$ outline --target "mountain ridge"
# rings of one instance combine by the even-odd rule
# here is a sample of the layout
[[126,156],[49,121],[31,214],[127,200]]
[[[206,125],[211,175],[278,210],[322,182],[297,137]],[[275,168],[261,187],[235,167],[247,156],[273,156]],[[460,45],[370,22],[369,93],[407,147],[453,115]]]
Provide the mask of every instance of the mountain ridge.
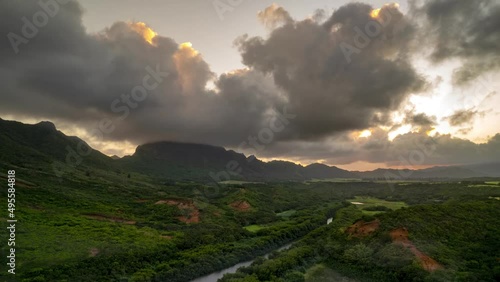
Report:
[[[500,177],[500,173],[495,169],[500,167],[500,163],[482,164],[462,166],[437,166],[418,170],[381,168],[365,172],[345,170],[337,167],[319,163],[313,163],[305,166],[288,161],[278,160],[265,162],[253,156],[248,156],[223,147],[205,144],[187,143],[172,141],[161,141],[139,145],[133,155],[120,158],[108,156],[92,148],[89,156],[82,156],[83,162],[89,165],[103,167],[107,166],[149,174],[171,179],[200,180],[213,181],[217,182],[227,180],[268,181],[301,181],[315,179],[343,178],[380,179],[431,179],[489,177]],[[32,125],[19,122],[0,119],[0,141],[2,145],[0,161],[4,161],[11,157],[17,159],[29,156],[30,162],[36,162],[36,158],[61,162],[68,162],[69,147],[75,152],[80,144],[88,145],[80,138],[73,136],[67,136],[56,128],[54,124],[48,121],[44,121]]]

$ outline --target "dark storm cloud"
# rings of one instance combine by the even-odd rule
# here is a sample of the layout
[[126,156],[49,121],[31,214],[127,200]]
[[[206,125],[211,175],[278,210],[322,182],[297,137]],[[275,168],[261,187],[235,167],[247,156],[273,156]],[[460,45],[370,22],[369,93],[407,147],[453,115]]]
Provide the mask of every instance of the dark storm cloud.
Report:
[[[254,37],[242,37],[237,42],[243,58],[243,63],[252,68],[272,75],[276,84],[285,91],[290,111],[298,115],[289,129],[287,137],[292,139],[313,140],[325,137],[336,133],[389,123],[388,114],[397,109],[410,93],[416,93],[423,89],[425,82],[409,62],[400,43],[404,41],[407,35],[403,30],[394,28],[401,25],[402,14],[393,6],[384,6],[385,18],[381,17],[376,20],[369,16],[373,9],[370,5],[355,3],[341,7],[323,24],[308,19],[301,21],[289,21],[271,32],[268,38]],[[346,55],[348,45],[358,49],[352,54]],[[374,30],[378,30],[377,35],[373,35]]]
[[[215,78],[208,65],[198,53],[187,44],[179,44],[171,38],[156,36],[145,24],[118,22],[97,34],[87,34],[81,22],[82,8],[75,2],[60,4],[53,0],[44,2],[57,3],[57,13],[44,25],[39,27],[32,38],[15,46],[19,50],[17,55],[8,37],[0,42],[0,79],[2,98],[0,109],[1,113],[17,116],[41,118],[74,124],[90,131],[99,127],[99,122],[105,118],[113,121],[112,129],[102,137],[109,140],[126,140],[139,143],[164,139],[225,145],[237,144],[248,137],[248,132],[257,131],[281,105],[278,91],[270,78],[251,70],[243,70],[223,75],[217,79],[218,92],[205,90],[208,81]],[[44,11],[37,1],[1,1],[0,6],[0,34],[16,34],[23,37],[24,18],[33,22],[33,15]],[[149,90],[146,99],[133,100],[134,87],[142,86],[147,75],[149,84],[156,84],[154,78],[160,76],[161,83]]]
[[[419,132],[408,133],[389,141],[387,128],[400,127],[391,120],[392,113],[402,109],[410,94],[425,91],[430,84],[412,66],[411,59],[419,45],[431,46],[434,60],[460,59],[465,67],[454,76],[461,83],[479,73],[495,68],[498,61],[493,46],[498,46],[497,7],[493,1],[428,1],[419,6],[415,4],[412,11],[417,20],[404,16],[394,4],[384,5],[377,14],[370,5],[359,3],[343,5],[328,18],[324,12],[318,12],[310,19],[295,21],[284,8],[274,5],[258,14],[259,19],[270,29],[267,38],[242,36],[236,42],[247,69],[238,70],[216,77],[205,60],[188,44],[180,44],[173,39],[155,34],[143,23],[117,22],[97,34],[88,34],[82,24],[82,8],[74,1],[58,5],[58,11],[34,31],[28,26],[44,8],[38,3],[59,3],[54,0],[38,1],[0,1],[0,34],[5,35],[0,42],[0,110],[2,114],[28,118],[47,119],[86,130],[89,136],[102,120],[111,120],[113,129],[103,135],[103,141],[128,141],[134,144],[163,140],[194,142],[235,147],[269,126],[269,121],[286,110],[295,117],[258,155],[265,157],[292,158],[307,161],[322,159],[329,163],[345,164],[356,161],[385,162],[398,165],[399,157],[411,153],[417,141],[434,140],[439,144],[433,155],[426,157],[426,163],[443,164],[497,158],[500,136],[495,136],[485,145],[443,135],[430,139],[424,131],[436,124],[435,117],[409,112],[404,122],[418,127]],[[151,84],[144,99],[134,100],[134,89],[146,82]],[[468,124],[467,113],[457,114],[448,121],[457,125]],[[469,15],[466,11],[473,3],[479,3],[480,13]],[[358,131],[370,128],[372,136],[360,138]],[[217,87],[207,91],[206,84],[212,80]],[[417,28],[424,20],[435,25]]]
[[406,116],[404,122],[415,126],[427,127],[437,125],[436,117],[434,116],[429,116],[424,113],[420,113],[416,114],[412,112],[406,114]]
[[457,138],[447,134],[441,134],[431,137],[422,131],[404,134],[397,137],[393,140],[388,150],[389,161],[384,161],[390,165],[404,165],[405,161],[409,161],[412,157],[416,160],[421,159],[413,165],[439,165],[462,164],[497,161],[500,156],[500,134],[495,135],[487,143],[481,144],[477,144],[465,139]]
[[421,32],[422,37],[432,49],[432,60],[439,62],[451,59],[460,59],[464,64],[454,72],[454,82],[459,85],[468,83],[487,71],[500,69],[500,58],[497,53],[500,45],[500,2],[496,0],[479,0],[475,1],[465,0],[427,0],[422,4],[416,1],[412,1],[414,9],[410,12],[417,15],[417,20],[426,19]]
[[468,125],[473,122],[473,121],[476,116],[481,114],[480,112],[472,109],[461,109],[463,110],[458,110],[453,113],[453,114],[446,118],[451,126],[455,126],[455,127],[464,125]]
[[500,157],[500,134],[495,135],[484,144],[477,144],[465,139],[457,138],[447,134],[443,135],[439,134],[432,137],[428,136],[425,131],[413,132],[400,135],[393,140],[388,139],[387,132],[381,129],[374,129],[372,135],[366,138],[359,138],[352,135],[338,135],[319,142],[290,141],[274,143],[263,152],[263,156],[270,158],[281,155],[286,155],[290,159],[301,162],[306,164],[320,160],[326,164],[344,165],[356,162],[384,163],[390,166],[419,168],[419,166],[465,164],[488,162],[497,162]]
[[[288,127],[280,139],[316,140],[336,133],[390,123],[390,112],[397,109],[410,93],[421,90],[424,83],[399,48],[409,30],[397,29],[403,16],[394,6],[384,6],[387,15],[374,19],[370,16],[371,6],[362,4],[349,4],[339,9],[323,24],[310,20],[294,21],[285,9],[274,5],[259,14],[260,19],[274,28],[268,38],[243,38],[238,41],[243,60],[250,68],[215,78],[208,65],[198,53],[188,45],[180,45],[171,38],[156,36],[145,24],[118,22],[96,34],[87,34],[81,22],[82,10],[76,2],[58,5],[58,12],[26,43],[18,44],[19,54],[15,55],[9,40],[2,41],[0,56],[4,102],[0,107],[3,113],[72,122],[85,128],[94,128],[100,120],[107,118],[117,121],[103,138],[141,142],[169,139],[225,145],[234,145],[246,140],[250,134],[255,134],[274,115],[285,107],[298,118]],[[42,9],[36,1],[4,1],[2,9],[2,34],[16,33],[22,35],[23,16],[29,20]],[[131,93],[151,72],[168,73],[159,86],[149,91],[146,100],[131,101]],[[367,43],[360,51],[346,56],[341,43],[356,45],[358,39]],[[214,79],[218,91],[205,90],[207,82]],[[374,33],[374,28],[378,35],[371,36],[359,33]]]

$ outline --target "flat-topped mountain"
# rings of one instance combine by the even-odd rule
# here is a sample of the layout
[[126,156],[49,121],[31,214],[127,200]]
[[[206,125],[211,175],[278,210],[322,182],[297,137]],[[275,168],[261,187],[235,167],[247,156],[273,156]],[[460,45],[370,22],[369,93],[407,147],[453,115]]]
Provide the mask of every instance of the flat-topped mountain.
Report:
[[[264,162],[252,156],[247,158],[245,155],[220,147],[202,144],[171,142],[166,141],[147,144],[138,146],[135,153],[132,156],[123,158],[123,162],[130,166],[144,171],[149,170],[157,173],[166,172],[166,170],[192,169],[203,170],[206,176],[215,175],[215,180],[226,180],[226,172],[231,175],[231,179],[241,179],[257,181],[276,180],[305,180],[313,178],[325,178],[356,177],[356,175],[345,170],[320,164],[314,164],[306,167],[287,161],[276,161]],[[234,175],[236,171],[240,175]]]
[[[372,171],[358,172],[344,170],[337,167],[316,163],[305,166],[286,161],[276,161],[264,162],[252,156],[247,157],[243,154],[217,146],[201,144],[162,141],[138,146],[134,154],[123,158],[109,157],[96,150],[90,148],[90,154],[81,157],[81,165],[91,167],[98,167],[107,169],[135,171],[168,179],[173,179],[213,181],[236,180],[261,181],[301,181],[313,179],[346,178],[381,179],[434,179],[486,177],[500,177],[500,163],[493,163],[463,166],[440,166],[419,170],[377,169]],[[8,164],[14,160],[22,160],[24,164],[35,165],[42,163],[62,163],[70,166],[75,164],[80,148],[87,148],[86,143],[78,137],[68,136],[57,130],[53,123],[45,121],[32,125],[0,119],[0,163]]]

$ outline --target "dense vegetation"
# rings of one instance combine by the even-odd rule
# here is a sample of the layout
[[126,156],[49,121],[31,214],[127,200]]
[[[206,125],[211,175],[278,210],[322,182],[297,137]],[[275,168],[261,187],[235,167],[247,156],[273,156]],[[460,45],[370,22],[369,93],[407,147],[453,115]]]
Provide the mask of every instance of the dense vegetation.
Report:
[[[31,130],[9,131],[0,135],[1,148],[0,167],[2,171],[16,170],[16,205],[17,233],[15,278],[4,272],[0,273],[0,281],[186,281],[263,255],[291,242],[295,242],[289,250],[271,253],[269,259],[257,258],[252,266],[225,277],[223,281],[322,281],[325,277],[350,277],[360,281],[494,281],[499,278],[498,258],[500,191],[497,179],[464,181],[417,182],[334,179],[301,182],[293,181],[255,183],[231,181],[224,184],[178,180],[190,177],[188,169],[179,168],[176,180],[157,172],[148,175],[147,170],[134,170],[95,151],[79,165],[67,167],[57,177],[53,165],[63,163],[65,158],[64,149],[66,145],[76,146],[78,139],[56,134],[49,123]],[[435,272],[424,271],[412,253],[400,245],[391,243],[389,232],[400,227],[408,228],[410,241],[421,251],[444,266]],[[381,224],[370,236],[359,238],[346,233],[347,228],[361,219],[368,223],[376,218]],[[1,189],[0,197],[7,198],[7,190]],[[2,231],[0,239],[5,242],[8,235]],[[2,254],[7,252],[7,244],[1,244]],[[4,266],[7,259],[4,255],[0,261]],[[327,218],[333,218],[333,222],[326,226]],[[6,180],[4,174],[0,174],[0,179]],[[7,222],[4,213],[0,219]]]
[[[137,173],[128,178],[124,172],[108,172],[103,170],[77,171],[62,179],[47,177],[43,172],[17,167],[19,180],[17,192],[20,206],[18,212],[20,222],[18,256],[20,275],[26,281],[156,281],[186,281],[261,255],[303,237],[292,249],[278,254],[270,260],[257,259],[254,266],[224,280],[248,279],[293,281],[303,279],[306,269],[320,263],[342,274],[358,278],[385,279],[407,277],[426,277],[426,273],[413,263],[413,258],[396,247],[387,244],[387,230],[403,225],[411,231],[412,240],[446,267],[442,275],[459,275],[493,280],[495,270],[492,264],[497,241],[499,212],[498,201],[488,198],[500,196],[500,190],[495,187],[471,187],[467,184],[453,183],[401,183],[392,188],[383,183],[365,182],[353,182],[331,183],[327,182],[305,183],[294,182],[259,184],[235,184],[212,187],[194,183],[165,183]],[[365,213],[366,209],[345,201],[354,199],[374,204],[381,222],[381,229],[374,237],[361,240],[350,238],[342,231],[361,217],[369,221],[371,216]],[[200,214],[198,223],[185,223],[178,219],[186,212],[174,205],[156,204],[165,199],[181,201],[191,201]],[[386,201],[390,206],[399,206],[403,202],[414,206],[395,210],[377,208]],[[407,257],[399,262],[389,260],[386,265],[377,264],[378,257],[385,254],[398,260]],[[245,210],[239,210],[230,204],[245,201],[250,207]],[[210,199],[199,193],[205,189],[218,190]],[[483,241],[473,240],[468,236],[480,234]],[[336,218],[332,224],[324,226],[329,216]],[[476,198],[475,201],[461,203],[462,198]],[[246,230],[249,225],[259,226],[258,230]],[[347,255],[349,248],[354,248],[351,256]],[[365,257],[357,257],[358,252],[365,253]],[[485,228],[483,233],[478,232],[477,228]]]
[[[269,260],[258,260],[250,267],[240,270],[235,274],[226,275],[222,281],[305,281],[304,274],[309,267],[315,268],[317,263],[328,267],[343,275],[361,281],[497,281],[500,277],[500,269],[497,256],[500,249],[500,203],[496,200],[466,200],[464,201],[451,201],[441,205],[420,205],[388,213],[378,217],[381,223],[380,229],[368,237],[362,238],[351,237],[345,233],[345,228],[360,216],[359,211],[350,206],[340,211],[331,225],[320,228],[306,236],[290,250],[279,253],[276,257]],[[403,226],[410,231],[410,238],[419,249],[432,257],[442,265],[442,269],[431,272],[424,271],[416,261],[414,255],[402,246],[391,242],[389,231]]]

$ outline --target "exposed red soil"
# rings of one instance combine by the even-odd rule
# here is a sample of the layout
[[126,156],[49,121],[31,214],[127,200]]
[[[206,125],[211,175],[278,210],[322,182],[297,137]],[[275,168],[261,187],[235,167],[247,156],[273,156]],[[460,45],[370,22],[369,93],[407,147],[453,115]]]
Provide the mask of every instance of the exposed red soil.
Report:
[[107,221],[121,223],[125,224],[132,225],[136,224],[136,221],[129,220],[117,217],[112,217],[100,214],[87,214],[86,217],[94,219],[103,221]]
[[159,236],[164,239],[168,239],[169,240],[173,239],[173,236],[163,235]]
[[251,205],[246,201],[236,201],[232,203],[231,202],[230,206],[239,211],[247,211],[251,209]]
[[194,209],[196,210],[191,210],[189,214],[185,216],[180,216],[178,219],[183,222],[188,223],[199,223],[200,219],[199,218],[200,214],[198,209]]
[[172,206],[177,206],[177,207],[183,214],[184,215],[178,217],[179,220],[186,223],[199,223],[200,221],[200,214],[199,210],[194,204],[192,200],[180,200],[169,199],[165,200],[161,200],[156,202],[155,204],[166,204]]
[[408,238],[408,233],[409,235],[407,228],[401,228],[395,229],[390,232],[391,239],[392,237],[393,242],[400,244],[407,248],[416,256],[419,261],[421,265],[425,270],[431,272],[443,268],[443,266],[436,261],[419,250],[416,247]]
[[378,229],[380,225],[380,221],[377,219],[374,220],[369,222],[365,222],[362,220],[358,221],[349,227],[347,228],[346,232],[350,234],[353,237],[361,238],[369,235],[374,232]]

